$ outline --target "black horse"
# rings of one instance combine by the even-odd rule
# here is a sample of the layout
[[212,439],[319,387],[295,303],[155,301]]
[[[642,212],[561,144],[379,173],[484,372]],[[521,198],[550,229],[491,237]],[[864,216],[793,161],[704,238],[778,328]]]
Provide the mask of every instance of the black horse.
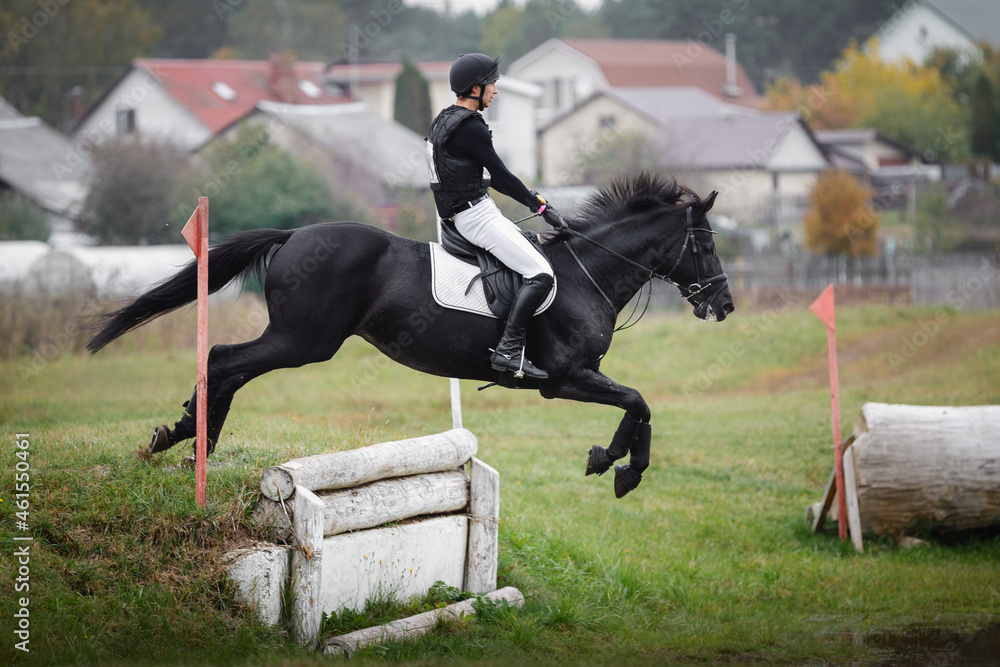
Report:
[[[501,337],[502,320],[438,307],[431,297],[429,245],[358,223],[324,223],[293,230],[255,230],[241,233],[211,249],[209,263],[210,292],[256,271],[262,278],[270,323],[260,337],[247,343],[213,346],[208,359],[208,448],[213,450],[237,390],[268,371],[330,360],[349,336],[359,335],[395,361],[422,372],[445,377],[497,381],[497,373],[490,368],[489,349]],[[527,332],[527,354],[549,372],[548,380],[519,380],[519,388],[537,389],[544,398],[562,398],[617,406],[627,411],[607,448],[595,444],[588,453],[586,474],[607,472],[613,462],[630,452],[629,464],[615,466],[615,491],[619,498],[637,486],[650,459],[650,409],[638,391],[618,384],[599,372],[600,363],[611,343],[617,315],[653,276],[676,284],[699,318],[722,320],[735,309],[706,218],[717,192],[704,200],[669,176],[642,175],[613,183],[588,200],[566,230],[544,234],[542,248],[557,274],[558,292],[550,308],[535,317]],[[124,333],[196,299],[196,262],[192,263],[119,310],[101,316],[95,325],[101,328],[87,346],[94,353]],[[195,436],[195,396],[173,429],[158,427],[148,450],[153,453]]]

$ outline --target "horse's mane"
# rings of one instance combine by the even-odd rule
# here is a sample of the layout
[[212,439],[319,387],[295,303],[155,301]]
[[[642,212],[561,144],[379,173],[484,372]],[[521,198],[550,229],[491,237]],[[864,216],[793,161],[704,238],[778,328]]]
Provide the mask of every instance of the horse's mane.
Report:
[[[673,175],[643,172],[631,176],[615,180],[586,199],[579,208],[575,217],[566,220],[570,227],[582,232],[604,226],[629,214],[654,207],[672,206],[685,197],[699,198],[692,190],[677,181]],[[554,237],[558,235],[546,234],[545,236]]]

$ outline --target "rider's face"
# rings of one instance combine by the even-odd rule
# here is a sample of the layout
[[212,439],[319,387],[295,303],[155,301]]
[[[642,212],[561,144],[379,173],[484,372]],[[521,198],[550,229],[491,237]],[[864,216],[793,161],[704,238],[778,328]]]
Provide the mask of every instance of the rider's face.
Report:
[[494,83],[487,84],[483,92],[482,101],[483,108],[487,108],[492,100],[498,93],[496,82],[492,82]]

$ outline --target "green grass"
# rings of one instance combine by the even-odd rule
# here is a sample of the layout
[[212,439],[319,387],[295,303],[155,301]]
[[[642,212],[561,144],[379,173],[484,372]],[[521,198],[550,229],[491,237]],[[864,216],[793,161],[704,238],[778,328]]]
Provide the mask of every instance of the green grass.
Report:
[[[830,532],[812,535],[802,521],[804,507],[818,499],[832,464],[825,330],[808,311],[735,314],[721,326],[699,323],[688,315],[652,317],[617,337],[602,370],[643,393],[654,412],[652,462],[638,490],[616,501],[610,476],[583,477],[586,449],[608,443],[621,411],[496,388],[476,393],[474,383],[463,383],[465,423],[480,439],[479,457],[501,471],[500,581],[527,594],[523,609],[488,608],[480,619],[443,625],[420,641],[368,649],[362,657],[373,662],[519,664],[699,664],[753,661],[771,664],[862,663],[884,657],[867,637],[906,628],[934,626],[970,631],[1000,622],[1000,537],[994,532],[932,542],[926,549],[902,550],[889,538],[868,540],[865,554],[857,554]],[[126,344],[93,357],[58,355],[33,372],[27,355],[0,362],[0,416],[8,444],[0,454],[0,559],[13,572],[14,525],[14,433],[30,433],[31,654],[15,653],[8,633],[0,651],[4,664],[206,664],[320,664],[279,629],[265,628],[237,604],[221,576],[220,554],[263,537],[247,519],[262,468],[295,457],[450,428],[448,382],[389,364],[366,344],[352,339],[332,363],[268,374],[240,392],[209,470],[208,512],[193,503],[193,473],[176,465],[190,450],[185,443],[148,464],[134,456],[155,424],[174,422],[193,385],[194,352]],[[845,434],[867,401],[959,405],[1000,403],[1000,316],[996,313],[871,305],[838,310],[842,419]],[[11,623],[19,595],[12,577],[0,580],[6,623]],[[365,621],[348,614],[327,624],[329,632]],[[930,336],[916,335],[930,320],[942,323]]]

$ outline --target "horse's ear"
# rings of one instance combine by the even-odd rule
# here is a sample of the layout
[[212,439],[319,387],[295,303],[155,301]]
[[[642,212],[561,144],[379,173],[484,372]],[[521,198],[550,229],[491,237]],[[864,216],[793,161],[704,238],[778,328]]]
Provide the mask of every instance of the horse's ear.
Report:
[[712,191],[708,197],[700,202],[697,207],[702,215],[706,214],[712,207],[716,198],[718,195],[718,191]]

